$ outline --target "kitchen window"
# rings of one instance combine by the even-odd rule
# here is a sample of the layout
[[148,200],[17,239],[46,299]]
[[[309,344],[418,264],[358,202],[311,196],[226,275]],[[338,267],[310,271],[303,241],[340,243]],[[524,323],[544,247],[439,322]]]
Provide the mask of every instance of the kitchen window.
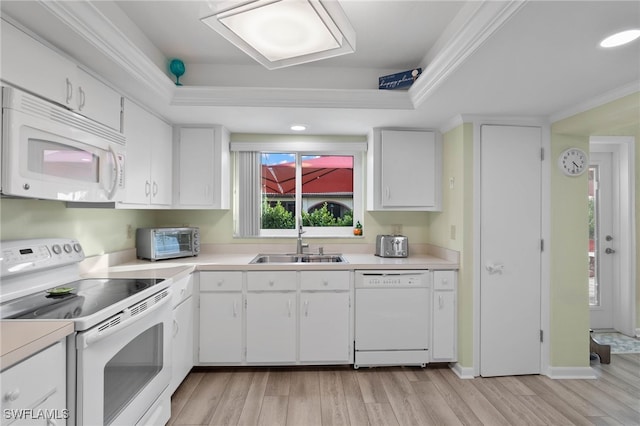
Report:
[[234,211],[235,237],[296,237],[297,227],[302,223],[306,237],[344,237],[353,236],[353,226],[358,221],[362,222],[363,202],[363,154],[366,148],[366,142],[305,142],[300,140],[271,143],[232,142],[231,147],[235,154]]

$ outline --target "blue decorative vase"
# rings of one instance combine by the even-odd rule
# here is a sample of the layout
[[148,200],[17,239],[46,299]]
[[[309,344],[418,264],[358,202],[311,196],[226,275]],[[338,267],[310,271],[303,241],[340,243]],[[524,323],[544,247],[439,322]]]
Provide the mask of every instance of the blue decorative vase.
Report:
[[174,83],[178,86],[179,86],[183,85],[179,82],[180,75],[181,77],[185,72],[185,67],[184,62],[178,59],[173,59],[170,63],[169,67],[172,74],[176,75],[176,83]]

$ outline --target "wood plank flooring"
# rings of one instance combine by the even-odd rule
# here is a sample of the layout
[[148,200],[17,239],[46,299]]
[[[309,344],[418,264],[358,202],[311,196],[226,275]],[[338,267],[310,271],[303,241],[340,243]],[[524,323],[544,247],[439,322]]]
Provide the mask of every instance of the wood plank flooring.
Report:
[[353,370],[350,366],[320,367],[205,369],[192,371],[174,394],[172,400],[172,416],[168,425],[287,425],[292,426],[363,425],[398,426],[413,425],[640,425],[640,354],[613,355],[610,365],[594,364],[597,380],[553,380],[543,376],[519,376],[462,380],[445,366],[376,368]]

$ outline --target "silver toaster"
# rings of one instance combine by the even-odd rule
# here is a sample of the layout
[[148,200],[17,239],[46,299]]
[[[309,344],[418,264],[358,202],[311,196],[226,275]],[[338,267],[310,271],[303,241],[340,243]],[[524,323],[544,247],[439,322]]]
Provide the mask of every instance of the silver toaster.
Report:
[[377,235],[376,242],[376,248],[375,255],[382,257],[408,257],[408,237],[400,235]]

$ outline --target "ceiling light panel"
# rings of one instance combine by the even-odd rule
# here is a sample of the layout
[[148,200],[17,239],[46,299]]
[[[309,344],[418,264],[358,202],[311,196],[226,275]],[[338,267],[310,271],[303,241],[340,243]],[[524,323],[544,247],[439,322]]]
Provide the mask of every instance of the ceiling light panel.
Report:
[[621,31],[610,36],[601,41],[600,46],[603,47],[608,48],[620,46],[627,44],[639,38],[640,38],[640,29],[633,29],[631,30]]
[[355,32],[337,1],[307,0],[257,0],[234,6],[216,14],[203,18],[202,21],[246,53],[269,69],[275,69],[355,52]]

